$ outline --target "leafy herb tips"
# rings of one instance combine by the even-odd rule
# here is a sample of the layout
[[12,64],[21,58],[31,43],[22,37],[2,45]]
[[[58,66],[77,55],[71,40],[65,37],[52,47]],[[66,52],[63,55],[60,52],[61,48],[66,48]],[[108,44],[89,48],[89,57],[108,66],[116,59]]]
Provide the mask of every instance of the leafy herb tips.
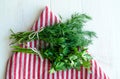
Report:
[[[92,58],[91,55],[86,52],[88,50],[86,49],[91,43],[92,45],[92,38],[95,37],[96,37],[96,33],[92,31],[88,31],[83,29],[84,23],[85,23],[92,18],[90,17],[85,14],[73,14],[72,17],[65,22],[58,23],[50,26],[48,26],[39,31],[35,32],[36,31],[29,31],[14,33],[12,30],[12,33],[10,37],[10,39],[14,39],[13,40],[12,44],[14,45],[16,44],[20,44],[34,40],[42,40],[46,43],[48,43],[48,45],[47,46],[40,49],[37,49],[42,57],[45,58],[47,58],[50,62],[52,66],[49,72],[52,73],[56,71],[69,69],[74,68],[78,70],[80,70],[81,65],[82,66],[89,69],[91,65],[90,61],[91,61]],[[37,53],[33,50],[30,47],[29,49],[17,47],[18,46],[14,46],[14,52],[18,52],[31,53],[38,54],[38,51]]]

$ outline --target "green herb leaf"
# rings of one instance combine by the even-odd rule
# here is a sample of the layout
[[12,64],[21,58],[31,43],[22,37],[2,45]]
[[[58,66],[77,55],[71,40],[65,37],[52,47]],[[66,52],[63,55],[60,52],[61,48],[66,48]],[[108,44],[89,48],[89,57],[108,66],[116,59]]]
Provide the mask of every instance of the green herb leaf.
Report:
[[[48,44],[46,45],[48,46],[43,47],[40,49],[38,49],[43,58],[47,58],[50,62],[52,65],[52,66],[49,72],[52,73],[53,73],[56,71],[69,69],[74,68],[80,70],[81,65],[82,66],[89,69],[91,65],[91,62],[92,56],[87,53],[86,50],[87,50],[86,48],[91,44],[92,44],[93,37],[97,37],[95,32],[83,29],[85,23],[92,18],[85,14],[81,14],[77,13],[73,15],[72,14],[71,18],[64,22],[55,24],[50,26],[48,26],[41,30],[36,32],[37,31],[28,31],[15,33],[12,31],[11,31],[12,33],[10,37],[11,40],[12,38],[12,45],[17,45],[34,40],[41,40]],[[13,52],[23,52],[37,54],[36,52],[29,48],[23,48],[16,46],[12,47],[14,48]]]

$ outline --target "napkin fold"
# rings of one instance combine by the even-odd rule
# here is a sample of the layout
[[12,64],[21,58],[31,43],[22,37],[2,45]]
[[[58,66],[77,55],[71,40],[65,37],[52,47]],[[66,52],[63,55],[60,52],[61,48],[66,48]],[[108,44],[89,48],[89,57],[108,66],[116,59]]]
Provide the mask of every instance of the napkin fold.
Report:
[[[6,79],[109,79],[109,77],[105,74],[101,68],[94,59],[91,61],[92,65],[91,69],[92,73],[89,73],[88,70],[83,67],[81,67],[81,71],[79,71],[75,69],[71,69],[64,71],[58,71],[52,74],[49,74],[50,67],[51,67],[50,63],[47,59],[43,59],[40,57],[34,54],[29,54],[17,52],[18,53],[14,53],[9,59],[7,64],[6,75]],[[37,31],[44,27],[49,26],[47,25],[52,25],[56,23],[59,23],[60,21],[60,19],[50,11],[50,9],[46,6],[45,8],[40,15],[38,19],[31,28],[31,30]],[[27,42],[26,45],[22,45],[22,47],[29,48],[29,47],[34,48],[38,48],[40,44],[40,47],[47,45],[42,41],[40,40],[35,40],[31,42]]]

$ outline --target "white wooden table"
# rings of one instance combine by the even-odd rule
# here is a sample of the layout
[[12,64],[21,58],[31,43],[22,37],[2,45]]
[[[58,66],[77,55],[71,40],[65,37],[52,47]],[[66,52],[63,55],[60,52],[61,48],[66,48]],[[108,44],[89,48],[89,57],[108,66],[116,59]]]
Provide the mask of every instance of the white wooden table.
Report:
[[12,55],[11,50],[9,45],[10,41],[9,39],[10,31],[8,30],[12,29],[16,32],[20,31],[24,31],[28,29],[35,21],[39,15],[41,11],[46,5],[50,7],[50,8],[55,14],[60,15],[65,19],[75,12],[87,13],[88,14],[92,16],[93,20],[87,23],[86,26],[88,29],[93,30],[97,33],[98,38],[94,40],[94,44],[90,46],[89,51],[99,63],[104,71],[112,78],[110,79],[119,79],[120,75],[118,74],[120,74],[119,69],[120,71],[120,60],[119,62],[120,56],[119,58],[120,52],[120,28],[120,8],[119,10],[120,4],[119,6],[120,1],[118,0],[0,0],[0,42],[1,40],[0,47],[0,79],[4,79],[5,77],[6,64],[9,57]]

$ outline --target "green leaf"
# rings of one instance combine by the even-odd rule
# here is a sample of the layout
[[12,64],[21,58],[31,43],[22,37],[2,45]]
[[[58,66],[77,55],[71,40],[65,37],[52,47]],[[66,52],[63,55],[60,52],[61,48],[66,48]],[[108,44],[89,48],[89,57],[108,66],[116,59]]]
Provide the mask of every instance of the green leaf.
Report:
[[60,70],[64,70],[65,68],[65,63],[63,62],[57,62],[55,66],[55,70],[58,70],[56,71]]
[[90,68],[91,64],[90,61],[84,61],[83,63],[83,67],[88,68]]
[[76,55],[73,55],[69,56],[69,58],[72,62],[72,60],[76,60],[78,57]]
[[55,72],[54,68],[51,68],[49,71],[49,73],[54,73]]

